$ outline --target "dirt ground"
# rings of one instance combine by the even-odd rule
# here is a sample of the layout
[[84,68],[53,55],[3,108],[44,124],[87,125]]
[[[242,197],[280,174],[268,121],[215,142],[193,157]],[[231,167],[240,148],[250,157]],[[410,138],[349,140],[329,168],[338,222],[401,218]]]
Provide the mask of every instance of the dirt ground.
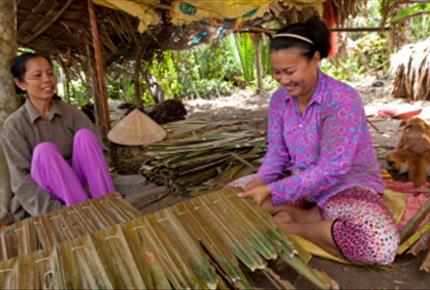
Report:
[[[311,265],[326,272],[338,282],[342,289],[430,289],[430,274],[418,270],[424,257],[422,253],[419,257],[407,256],[398,257],[393,267],[364,267],[341,264],[318,258],[312,258]],[[390,80],[381,80],[378,87],[374,85],[375,79],[369,78],[356,83],[352,84],[361,94],[370,125],[370,129],[381,167],[386,168],[384,158],[388,151],[394,149],[400,137],[401,131],[399,127],[400,120],[378,117],[378,111],[382,109],[423,108],[422,116],[430,120],[430,102],[408,103],[402,100],[392,99],[389,94],[390,86]],[[232,96],[210,100],[198,99],[187,101],[188,118],[196,118],[210,120],[219,120],[242,119],[252,120],[256,127],[264,129],[266,125],[265,121],[267,108],[270,97],[269,93],[263,94],[256,94],[248,90],[236,94]],[[280,268],[280,272],[293,283],[297,289],[305,289],[314,288],[303,278],[298,276],[288,268]],[[183,200],[181,197],[169,196],[143,209],[145,213],[149,213]],[[259,287],[264,288],[268,285],[257,285]]]

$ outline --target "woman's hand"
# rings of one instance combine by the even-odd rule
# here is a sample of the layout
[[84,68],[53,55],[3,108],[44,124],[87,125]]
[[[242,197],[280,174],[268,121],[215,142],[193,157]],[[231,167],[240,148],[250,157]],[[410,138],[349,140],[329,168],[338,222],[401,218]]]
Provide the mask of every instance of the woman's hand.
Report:
[[246,190],[245,191],[238,194],[239,197],[246,198],[252,198],[258,204],[262,204],[264,200],[268,198],[270,194],[270,190],[268,185],[262,185],[254,187],[252,189]]

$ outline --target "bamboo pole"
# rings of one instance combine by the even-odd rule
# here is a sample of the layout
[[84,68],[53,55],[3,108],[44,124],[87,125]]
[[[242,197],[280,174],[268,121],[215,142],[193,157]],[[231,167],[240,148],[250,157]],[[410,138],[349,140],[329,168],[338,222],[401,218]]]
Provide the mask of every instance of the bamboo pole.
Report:
[[425,234],[430,231],[430,223],[428,223],[423,226],[416,232],[403,242],[402,242],[397,251],[397,254],[400,255],[402,254],[408,249],[415,243],[416,243],[419,238]]
[[420,209],[408,222],[401,232],[400,235],[401,242],[404,242],[414,231],[419,222],[423,220],[425,217],[430,211],[430,200],[423,205]]
[[110,128],[109,109],[108,111],[107,93],[104,78],[104,70],[99,35],[98,31],[94,5],[92,0],[87,0],[88,5],[88,9],[90,21],[93,43],[96,66],[96,70],[98,82],[99,95],[102,112],[103,122],[102,121],[103,127],[101,132],[106,135]]

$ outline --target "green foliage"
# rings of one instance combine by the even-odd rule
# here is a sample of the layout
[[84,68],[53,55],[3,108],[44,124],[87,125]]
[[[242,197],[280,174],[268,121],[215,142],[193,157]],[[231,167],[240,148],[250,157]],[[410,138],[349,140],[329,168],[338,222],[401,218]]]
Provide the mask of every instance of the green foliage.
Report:
[[350,81],[359,78],[363,74],[364,70],[363,66],[360,65],[357,58],[344,58],[346,59],[339,60],[335,65],[332,60],[328,60],[324,59],[320,66],[321,71],[337,79],[346,81]]
[[237,49],[240,60],[240,67],[245,81],[251,81],[255,79],[255,50],[253,42],[249,34],[235,34],[234,37],[235,48]]
[[324,60],[321,65],[322,71],[338,79],[344,80],[348,80],[348,81],[360,78],[361,75],[368,74],[372,71],[375,72],[375,71],[384,69],[384,65],[388,58],[387,49],[387,40],[383,35],[376,33],[367,33],[356,39],[355,41],[350,39],[344,56],[340,58]]
[[429,37],[430,25],[430,15],[421,15],[415,17],[411,19],[411,26],[414,28],[410,30],[412,34],[414,42],[420,40],[425,39],[423,38]]
[[235,79],[241,74],[234,54],[232,54],[226,42],[222,42],[209,46],[205,46],[190,50],[180,51],[165,51],[160,54],[162,56],[156,56],[148,63],[149,71],[158,81],[165,93],[167,98],[202,97],[213,95],[227,95],[232,93],[235,89],[234,84]]
[[80,82],[73,82],[72,87],[73,85],[73,90],[70,99],[71,104],[72,104],[77,107],[81,107],[89,103],[90,101],[89,91],[87,87],[85,86]]
[[398,22],[419,13],[430,13],[430,3],[416,3],[402,9],[392,18],[392,22]]
[[124,77],[121,73],[115,72],[110,73],[106,74],[106,81],[107,91],[109,98],[116,100],[132,101],[134,97],[134,88],[130,77]]
[[388,43],[387,39],[380,34],[374,33],[369,33],[364,36],[356,41],[355,53],[357,54],[353,57],[359,57],[361,65],[368,69],[376,69],[382,66],[387,56],[387,47]]
[[271,75],[272,73],[272,67],[271,63],[270,54],[269,48],[270,42],[269,38],[265,37],[263,38],[262,47],[262,57],[263,71],[264,75]]

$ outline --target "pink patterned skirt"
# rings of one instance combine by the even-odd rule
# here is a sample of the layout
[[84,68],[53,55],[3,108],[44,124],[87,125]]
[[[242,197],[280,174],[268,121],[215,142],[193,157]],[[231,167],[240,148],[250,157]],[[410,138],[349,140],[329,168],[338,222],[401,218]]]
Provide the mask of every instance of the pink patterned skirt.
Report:
[[385,205],[380,195],[371,190],[362,188],[355,187],[343,191],[329,198],[321,210],[321,215],[324,220],[330,220],[334,221],[332,228],[332,237],[339,250],[345,258],[352,262],[367,264],[376,264],[387,265],[393,263],[400,242],[399,233],[395,222],[390,211]]

